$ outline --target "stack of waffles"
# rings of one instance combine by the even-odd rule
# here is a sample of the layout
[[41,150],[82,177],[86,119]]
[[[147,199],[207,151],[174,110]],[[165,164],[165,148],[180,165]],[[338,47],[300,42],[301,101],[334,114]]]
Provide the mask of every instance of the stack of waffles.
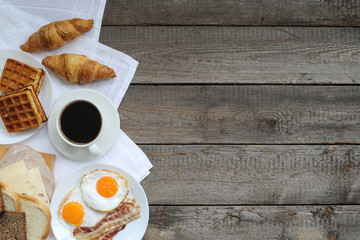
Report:
[[5,64],[0,81],[0,90],[4,93],[0,97],[0,114],[6,128],[9,133],[38,127],[47,120],[45,113],[38,98],[39,93],[41,88],[45,73],[44,70],[32,67],[16,60],[8,58]]

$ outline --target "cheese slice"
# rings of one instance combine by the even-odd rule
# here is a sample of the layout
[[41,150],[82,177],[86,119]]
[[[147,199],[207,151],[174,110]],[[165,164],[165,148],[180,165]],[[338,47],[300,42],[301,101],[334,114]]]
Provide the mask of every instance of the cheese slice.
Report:
[[50,202],[42,181],[41,174],[38,167],[28,170],[25,165],[24,161],[19,161],[0,169],[0,181],[7,185],[10,189],[18,193],[23,194],[39,199],[39,201],[49,207]]
[[16,162],[0,169],[0,178],[5,177],[9,175],[11,175],[16,171],[20,171],[22,172],[27,171],[26,165],[25,165],[24,161],[20,161]]

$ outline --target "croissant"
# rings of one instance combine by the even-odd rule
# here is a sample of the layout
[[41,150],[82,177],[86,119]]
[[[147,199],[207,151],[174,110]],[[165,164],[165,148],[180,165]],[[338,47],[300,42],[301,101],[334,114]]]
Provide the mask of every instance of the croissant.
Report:
[[68,42],[75,39],[81,35],[91,30],[94,23],[91,19],[88,20],[77,18],[62,21],[58,21],[50,23],[42,27],[36,32],[32,34],[26,42],[26,43],[20,46],[21,49],[26,52],[32,52],[37,51],[54,49],[59,48],[63,46]]
[[96,61],[92,60],[87,57],[83,55],[73,54],[62,54],[60,55],[52,56],[48,56],[42,60],[42,64],[53,71],[58,75],[64,79],[72,83],[81,83],[85,84],[93,82],[95,80],[103,80],[116,77],[114,70],[107,66],[101,64]]

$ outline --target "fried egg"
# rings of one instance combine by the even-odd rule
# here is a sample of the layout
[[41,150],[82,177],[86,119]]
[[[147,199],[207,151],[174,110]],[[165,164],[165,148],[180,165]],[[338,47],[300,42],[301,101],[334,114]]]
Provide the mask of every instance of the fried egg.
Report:
[[108,170],[95,170],[90,172],[83,176],[80,187],[84,201],[91,208],[103,212],[107,212],[112,210],[119,206],[128,194],[128,180],[116,172]]
[[72,232],[76,227],[81,226],[94,226],[98,222],[107,214],[103,212],[96,211],[87,206],[83,200],[81,191],[79,188],[75,188],[69,192],[65,197],[59,206],[58,211],[58,218],[62,225],[68,230]]

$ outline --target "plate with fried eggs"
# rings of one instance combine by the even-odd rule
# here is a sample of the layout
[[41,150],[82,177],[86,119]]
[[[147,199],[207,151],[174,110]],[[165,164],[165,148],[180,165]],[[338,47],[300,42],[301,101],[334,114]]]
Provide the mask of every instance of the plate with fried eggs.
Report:
[[148,224],[149,216],[149,210],[147,197],[141,185],[127,172],[115,166],[106,164],[91,164],[80,168],[71,173],[60,182],[54,193],[50,208],[52,218],[51,225],[52,231],[56,239],[60,240],[81,239],[89,239],[97,237],[107,239],[110,235],[114,240],[125,239],[132,240],[141,239],[144,235]]

